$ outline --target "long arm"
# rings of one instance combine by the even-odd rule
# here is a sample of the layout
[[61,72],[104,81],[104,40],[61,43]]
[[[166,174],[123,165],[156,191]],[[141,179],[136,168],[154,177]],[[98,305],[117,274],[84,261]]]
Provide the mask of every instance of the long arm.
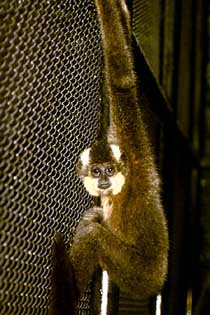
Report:
[[133,61],[131,43],[131,36],[130,19],[128,10],[124,0],[96,0],[96,3],[102,36],[103,47],[107,89],[109,90],[111,113],[112,118],[117,130],[117,137],[121,143],[119,143],[122,148],[126,142],[130,144],[128,145],[137,147],[141,139],[139,132],[142,126],[138,105],[136,81],[133,65]]

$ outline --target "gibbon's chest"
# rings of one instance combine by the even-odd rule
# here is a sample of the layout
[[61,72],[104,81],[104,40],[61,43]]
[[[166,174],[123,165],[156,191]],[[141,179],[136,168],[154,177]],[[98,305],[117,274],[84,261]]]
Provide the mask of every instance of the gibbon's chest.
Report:
[[113,204],[111,198],[107,197],[103,197],[101,201],[102,203],[103,213],[104,221],[108,221],[108,220],[111,216],[113,208]]

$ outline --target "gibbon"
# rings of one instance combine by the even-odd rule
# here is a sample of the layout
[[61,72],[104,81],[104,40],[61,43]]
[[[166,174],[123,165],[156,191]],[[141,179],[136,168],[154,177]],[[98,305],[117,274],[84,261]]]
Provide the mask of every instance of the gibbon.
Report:
[[145,298],[156,294],[162,287],[166,277],[168,252],[168,233],[166,220],[160,198],[160,182],[146,132],[143,123],[137,97],[137,87],[132,54],[132,39],[129,13],[124,0],[95,0],[102,37],[104,64],[104,81],[106,93],[105,97],[109,105],[110,117],[110,127],[106,134],[99,137],[93,145],[82,152],[78,164],[78,173],[86,189],[91,195],[101,197],[101,207],[94,207],[87,210],[77,226],[67,259],[73,274],[78,298],[84,291],[95,270],[99,267],[108,272],[110,279],[121,289],[134,297]]
[[132,57],[130,19],[128,10],[124,0],[95,0],[102,36],[105,82],[108,100],[110,108],[111,126],[114,131],[114,136],[109,133],[97,141],[89,148],[82,152],[80,157],[78,171],[86,189],[91,195],[100,197],[102,206],[89,209],[78,224],[69,256],[75,273],[76,285],[79,292],[83,292],[94,271],[98,266],[107,271],[112,281],[116,283],[120,288],[134,296],[144,298],[157,293],[163,285],[167,272],[168,238],[167,226],[160,198],[160,181],[155,167],[154,160],[142,120],[137,97],[137,86]]

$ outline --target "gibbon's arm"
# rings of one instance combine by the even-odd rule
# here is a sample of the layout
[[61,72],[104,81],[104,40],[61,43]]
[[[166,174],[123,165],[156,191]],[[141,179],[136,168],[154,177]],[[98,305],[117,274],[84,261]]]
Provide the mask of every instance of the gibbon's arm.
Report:
[[102,36],[104,59],[104,65],[106,77],[106,82],[111,110],[111,116],[116,127],[117,137],[120,147],[123,148],[125,143],[129,143],[130,149],[134,148],[135,150],[141,142],[141,136],[139,133],[142,128],[142,123],[140,113],[138,106],[137,91],[136,80],[133,65],[133,60],[131,44],[131,32],[129,12],[125,3],[123,0],[96,0],[96,3]]

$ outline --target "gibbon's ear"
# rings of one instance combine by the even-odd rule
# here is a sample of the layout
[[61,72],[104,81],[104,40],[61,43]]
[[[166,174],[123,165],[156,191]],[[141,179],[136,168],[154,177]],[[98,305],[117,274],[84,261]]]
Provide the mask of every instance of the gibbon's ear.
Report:
[[122,154],[120,149],[119,146],[119,145],[114,144],[110,144],[110,145],[112,152],[113,155],[115,160],[118,162],[120,161],[121,157]]

